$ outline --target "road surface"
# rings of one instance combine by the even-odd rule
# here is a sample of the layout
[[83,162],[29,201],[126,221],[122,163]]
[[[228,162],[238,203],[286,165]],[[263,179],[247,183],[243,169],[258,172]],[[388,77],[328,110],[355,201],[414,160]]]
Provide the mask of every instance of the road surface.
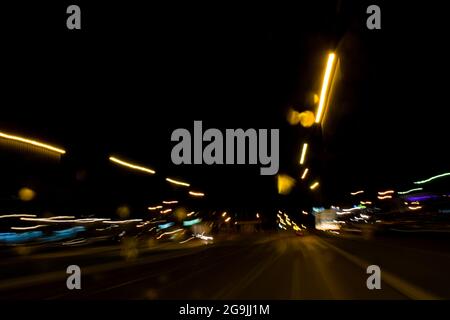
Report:
[[[137,246],[112,246],[68,249],[63,251],[44,252],[5,258],[0,263],[2,271],[0,282],[0,299],[214,299],[420,299],[450,298],[450,279],[447,275],[450,268],[450,252],[446,243],[436,240],[424,241],[413,237],[366,240],[358,237],[328,236],[309,234],[302,237],[282,232],[239,236],[210,244],[194,241],[182,245],[169,243],[151,251]],[[66,267],[73,264],[81,267],[81,290],[68,290],[66,286]],[[369,290],[365,284],[368,277],[366,267],[374,264],[381,268],[381,290]]]

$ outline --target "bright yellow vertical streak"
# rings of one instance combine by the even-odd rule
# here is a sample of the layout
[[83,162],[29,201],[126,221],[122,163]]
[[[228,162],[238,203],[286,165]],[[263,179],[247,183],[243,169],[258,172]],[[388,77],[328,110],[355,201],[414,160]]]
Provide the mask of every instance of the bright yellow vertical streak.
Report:
[[321,92],[319,100],[319,104],[317,112],[315,121],[316,123],[320,123],[324,109],[325,103],[327,97],[327,93],[329,88],[330,79],[335,59],[335,54],[331,52],[328,56],[328,59],[325,73],[323,81],[322,86]]
[[306,153],[307,151],[308,145],[309,144],[305,143],[303,145],[300,161],[300,164],[303,165],[305,160]]

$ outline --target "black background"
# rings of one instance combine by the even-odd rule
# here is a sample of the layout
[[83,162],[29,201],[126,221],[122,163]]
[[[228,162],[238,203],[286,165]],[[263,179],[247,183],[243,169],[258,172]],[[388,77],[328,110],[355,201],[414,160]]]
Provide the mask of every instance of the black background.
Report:
[[[259,211],[270,213],[279,206],[307,206],[334,203],[356,189],[410,188],[413,182],[448,170],[447,95],[449,61],[447,57],[447,14],[440,2],[416,4],[406,1],[315,1],[292,4],[276,2],[233,3],[222,2],[54,1],[2,3],[0,22],[2,45],[2,70],[0,131],[32,137],[64,147],[67,151],[60,164],[40,158],[7,152],[0,160],[2,184],[2,209],[15,207],[15,193],[25,184],[37,190],[38,198],[31,208],[43,211],[109,214],[120,204],[130,205],[137,216],[148,206],[170,197],[180,198],[185,195],[164,182],[166,176],[181,178],[207,194],[207,199],[192,205],[218,209],[231,209],[244,214]],[[174,166],[170,160],[170,135],[177,127],[192,130],[194,120],[202,120],[204,128],[280,128],[280,172],[298,177],[301,169],[297,166],[301,144],[307,138],[314,142],[310,158],[313,176],[321,181],[321,190],[312,194],[306,185],[299,184],[288,197],[277,196],[275,176],[259,176],[259,166]],[[340,59],[342,75],[323,130],[307,130],[289,126],[286,120],[287,109],[292,106],[299,110],[312,109],[310,95],[319,90],[325,58],[328,50],[336,50]],[[147,176],[121,169],[107,162],[111,153],[155,169],[157,176]],[[69,4],[79,4],[82,12],[82,30],[66,30],[66,9]],[[366,9],[369,4],[379,4],[382,14],[382,30],[366,29]]]

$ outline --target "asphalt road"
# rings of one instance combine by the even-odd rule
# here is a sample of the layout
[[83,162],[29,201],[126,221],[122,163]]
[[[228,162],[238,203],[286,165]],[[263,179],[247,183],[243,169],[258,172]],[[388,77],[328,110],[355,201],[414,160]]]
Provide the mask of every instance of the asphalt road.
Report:
[[[450,298],[450,248],[440,240],[425,240],[412,237],[367,240],[357,237],[346,237],[311,235],[299,237],[289,233],[261,233],[256,235],[240,236],[210,244],[194,241],[182,245],[169,243],[154,249],[146,249],[139,245],[113,246],[86,248],[72,248],[62,251],[21,255],[1,260],[0,299],[195,299],[429,299]],[[68,290],[66,286],[66,267],[73,264],[80,265],[82,273],[82,290]],[[377,264],[381,269],[381,290],[369,290],[366,285],[368,275],[366,271],[367,265]]]

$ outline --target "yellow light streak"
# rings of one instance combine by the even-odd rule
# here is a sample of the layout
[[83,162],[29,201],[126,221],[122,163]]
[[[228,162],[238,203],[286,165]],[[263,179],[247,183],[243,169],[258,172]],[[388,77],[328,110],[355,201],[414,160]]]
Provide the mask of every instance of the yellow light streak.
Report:
[[149,207],[148,206],[148,210],[152,211],[161,209],[164,207],[160,205],[159,206]]
[[227,214],[227,212],[223,212],[222,215],[222,217],[225,217]]
[[303,165],[305,160],[307,150],[308,146],[308,144],[306,143],[304,143],[302,149],[301,157],[300,160],[300,164]]
[[382,200],[385,199],[390,199],[393,197],[391,195],[388,195],[384,196],[378,196],[378,199]]
[[311,191],[312,190],[316,189],[319,185],[319,181],[318,183],[317,181],[313,183],[310,187]]
[[169,208],[169,209],[164,210],[160,211],[161,214],[165,214],[170,212],[173,210]]
[[110,156],[109,159],[111,161],[120,165],[136,170],[142,171],[150,174],[154,174],[156,173],[154,170],[144,167],[133,164],[122,160],[117,158],[117,157]]
[[229,222],[231,219],[231,217],[227,217],[229,218],[225,219],[225,222]]
[[325,72],[320,95],[318,108],[315,121],[316,123],[320,123],[324,111],[325,103],[327,98],[327,94],[329,87],[330,79],[335,59],[336,55],[333,53],[328,54],[328,58]]
[[364,190],[360,190],[358,191],[349,193],[354,196],[355,195],[361,194],[364,193]]
[[43,148],[52,151],[56,152],[60,154],[64,154],[67,152],[66,151],[60,148],[55,147],[35,140],[25,138],[18,136],[7,134],[3,132],[0,132],[0,137],[6,139],[20,142]]
[[170,183],[177,185],[189,187],[191,185],[188,183],[180,181],[170,178],[168,178],[164,179]]
[[205,196],[205,194],[201,192],[199,192],[189,191],[189,194],[196,197],[201,197]]
[[303,172],[302,176],[301,177],[301,178],[303,181],[306,177],[308,173],[309,169],[307,167]]

